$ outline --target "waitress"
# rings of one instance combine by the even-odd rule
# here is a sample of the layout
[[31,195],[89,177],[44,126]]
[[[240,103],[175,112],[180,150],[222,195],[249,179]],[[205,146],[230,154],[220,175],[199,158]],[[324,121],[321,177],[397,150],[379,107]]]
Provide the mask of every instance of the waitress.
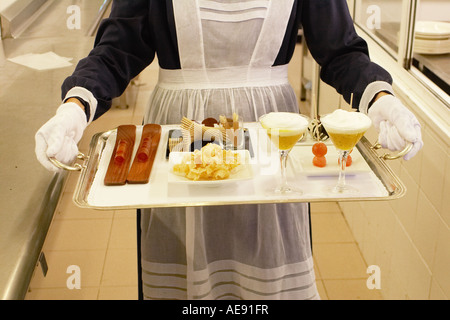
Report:
[[[288,64],[295,48],[298,28],[302,26],[309,50],[321,67],[321,78],[336,89],[348,102],[353,93],[353,108],[370,115],[379,131],[383,146],[401,150],[407,140],[415,145],[405,159],[411,158],[422,147],[420,123],[393,95],[390,74],[369,59],[367,45],[356,33],[345,0],[278,0],[274,1],[190,0],[117,0],[113,2],[111,16],[101,23],[92,52],[79,63],[73,74],[62,85],[63,104],[57,109],[56,114],[36,133],[36,153],[39,160],[48,170],[57,170],[47,159],[52,156],[63,162],[71,162],[78,153],[77,145],[87,125],[109,110],[113,98],[121,95],[130,81],[149,65],[157,54],[160,67],[159,81],[151,96],[143,123],[179,124],[183,116],[200,121],[206,118],[235,112],[248,121],[256,121],[261,115],[273,111],[298,112],[297,100],[287,78]],[[138,217],[140,221],[139,237],[140,295],[146,299],[319,299],[314,273],[309,230],[309,205],[305,203],[157,209],[142,210]]]

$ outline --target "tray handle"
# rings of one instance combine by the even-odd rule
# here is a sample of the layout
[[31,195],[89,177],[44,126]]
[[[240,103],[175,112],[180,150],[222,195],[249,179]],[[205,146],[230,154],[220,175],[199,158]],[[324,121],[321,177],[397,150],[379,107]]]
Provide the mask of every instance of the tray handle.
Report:
[[[386,153],[380,156],[381,159],[388,160],[394,160],[398,159],[402,157],[406,154],[412,149],[413,145],[412,143],[408,143],[405,148],[396,154],[392,155],[390,153]],[[381,144],[377,141],[371,148],[375,150],[377,150],[382,149],[382,148]]]
[[[81,171],[81,170],[86,167],[77,163],[72,166],[67,165],[61,162],[55,158],[53,157],[49,158],[49,159],[52,163],[54,165],[58,168],[68,171]],[[82,160],[84,160],[83,161],[88,159],[89,158],[82,153],[80,151],[77,156],[77,159]]]

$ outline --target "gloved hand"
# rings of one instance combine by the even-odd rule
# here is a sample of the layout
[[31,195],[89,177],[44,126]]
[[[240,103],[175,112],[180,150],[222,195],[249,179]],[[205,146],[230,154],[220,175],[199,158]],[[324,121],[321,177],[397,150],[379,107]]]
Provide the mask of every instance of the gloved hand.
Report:
[[65,164],[69,164],[75,159],[78,154],[78,149],[77,144],[80,140],[87,125],[86,115],[79,105],[73,102],[69,102],[61,105],[57,110],[55,115],[39,129],[35,136],[35,151],[38,161],[48,170],[57,172],[59,169],[50,162],[48,158],[53,157]]
[[392,151],[398,151],[403,150],[408,142],[413,144],[412,148],[403,158],[407,160],[411,159],[422,148],[423,144],[421,133],[421,126],[414,114],[405,107],[398,98],[391,95],[386,95],[376,100],[370,108],[369,107],[368,115],[371,119],[375,128],[379,131],[379,142],[383,148],[386,148]]

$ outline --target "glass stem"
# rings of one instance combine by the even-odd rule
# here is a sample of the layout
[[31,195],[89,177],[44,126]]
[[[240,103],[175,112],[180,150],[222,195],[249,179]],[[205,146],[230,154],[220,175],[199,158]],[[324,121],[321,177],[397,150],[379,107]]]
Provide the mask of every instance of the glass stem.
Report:
[[347,158],[349,151],[339,150],[339,162],[340,166],[338,182],[336,188],[337,191],[341,192],[344,190],[346,182],[345,181],[345,173]]
[[286,174],[287,162],[289,151],[290,150],[280,150],[280,154],[281,172],[281,180],[280,191],[283,192],[288,191],[289,189],[289,187],[287,183],[287,178]]

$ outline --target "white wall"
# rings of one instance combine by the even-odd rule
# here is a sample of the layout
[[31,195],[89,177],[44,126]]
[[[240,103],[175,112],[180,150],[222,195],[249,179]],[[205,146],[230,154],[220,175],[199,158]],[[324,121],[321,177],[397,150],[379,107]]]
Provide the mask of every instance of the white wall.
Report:
[[[389,162],[390,166],[407,187],[407,195],[399,200],[376,202],[340,203],[341,207],[358,243],[367,263],[380,266],[382,274],[382,294],[385,299],[450,299],[450,226],[450,171],[449,140],[442,137],[441,133],[434,130],[433,125],[420,118],[423,128],[424,149],[411,161],[397,160]],[[373,141],[376,137],[376,132],[368,132],[369,139]]]

